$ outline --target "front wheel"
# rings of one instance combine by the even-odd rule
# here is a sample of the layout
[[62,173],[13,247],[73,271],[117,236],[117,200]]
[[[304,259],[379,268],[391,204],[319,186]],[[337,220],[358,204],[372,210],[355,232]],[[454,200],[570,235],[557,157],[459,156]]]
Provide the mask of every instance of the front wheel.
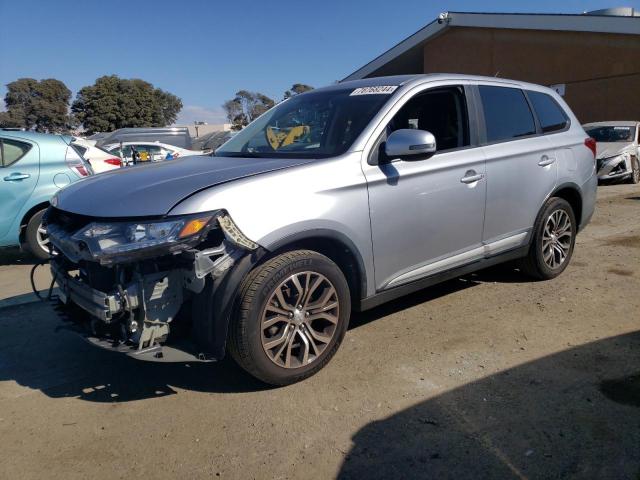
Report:
[[571,206],[566,200],[556,197],[552,197],[547,202],[539,214],[534,227],[532,241],[528,255],[519,263],[523,272],[537,279],[544,280],[555,278],[565,270],[571,258],[574,248],[577,229],[575,215]]
[[42,219],[46,209],[44,209],[35,213],[28,221],[24,234],[24,238],[25,242],[23,246],[33,255],[40,260],[45,260],[50,257],[49,248],[49,238],[46,229],[42,225]]
[[230,331],[230,352],[235,361],[253,376],[266,383],[274,385],[286,385],[300,381],[316,373],[326,365],[336,352],[347,330],[351,307],[349,288],[344,276],[338,266],[328,258],[316,252],[305,250],[297,250],[281,254],[259,266],[247,277],[240,291],[239,303],[233,319]]

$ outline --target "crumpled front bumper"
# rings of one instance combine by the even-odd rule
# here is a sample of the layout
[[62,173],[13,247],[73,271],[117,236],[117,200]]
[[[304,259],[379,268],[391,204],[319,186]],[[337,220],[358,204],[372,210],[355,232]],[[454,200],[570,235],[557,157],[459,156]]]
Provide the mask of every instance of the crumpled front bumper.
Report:
[[[125,314],[127,310],[136,310],[145,304],[145,308],[151,308],[148,302],[162,301],[162,294],[157,293],[162,289],[169,290],[170,281],[176,282],[179,272],[164,272],[148,278],[139,286],[135,283],[130,284],[124,288],[108,293],[93,288],[67,272],[55,258],[51,263],[51,270],[59,289],[58,298],[64,305],[77,307],[72,315],[67,312],[63,315],[69,320],[68,329],[76,333],[93,345],[112,352],[122,353],[137,359],[158,362],[210,362],[216,360],[212,356],[200,350],[195,343],[186,339],[165,343],[157,343],[153,337],[154,332],[163,332],[162,328],[154,330],[155,327],[164,325],[168,326],[168,322],[155,322],[145,341],[137,344],[125,341],[115,335],[110,326],[117,330],[118,325],[112,322],[119,316]],[[166,300],[182,302],[176,298],[175,287],[168,297],[164,299],[165,305],[158,305],[161,309],[166,306]],[[144,294],[144,283],[155,286],[149,296]]]
[[597,172],[598,180],[609,180],[622,179],[631,175],[632,169],[630,162],[625,160],[626,159],[620,156],[600,159],[597,160]]

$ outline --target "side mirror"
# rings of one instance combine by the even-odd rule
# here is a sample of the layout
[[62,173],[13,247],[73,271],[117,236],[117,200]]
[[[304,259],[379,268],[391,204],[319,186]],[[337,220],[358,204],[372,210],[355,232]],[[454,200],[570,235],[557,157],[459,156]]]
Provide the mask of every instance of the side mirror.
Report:
[[385,153],[387,157],[391,159],[399,157],[408,160],[416,160],[430,156],[436,153],[436,140],[433,134],[427,131],[414,129],[399,129],[390,134],[385,144]]

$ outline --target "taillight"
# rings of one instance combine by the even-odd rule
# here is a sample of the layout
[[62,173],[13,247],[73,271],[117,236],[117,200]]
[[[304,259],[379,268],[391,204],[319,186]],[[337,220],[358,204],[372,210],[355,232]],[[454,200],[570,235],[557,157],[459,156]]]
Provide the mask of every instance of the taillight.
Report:
[[110,158],[105,160],[104,161],[104,162],[110,165],[120,167],[122,166],[122,162],[121,159],[117,158]]
[[591,150],[595,160],[596,155],[596,151],[597,143],[595,139],[588,137],[590,138],[586,138],[584,142],[585,146]]
[[80,155],[71,147],[67,147],[67,149],[65,157],[65,161],[68,167],[78,174],[78,175],[83,177],[89,175],[90,173],[87,168],[87,165]]

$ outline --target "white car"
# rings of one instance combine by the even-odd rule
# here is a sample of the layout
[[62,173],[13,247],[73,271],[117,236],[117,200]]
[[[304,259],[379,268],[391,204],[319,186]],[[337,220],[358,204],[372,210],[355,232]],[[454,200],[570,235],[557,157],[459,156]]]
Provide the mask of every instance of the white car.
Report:
[[91,141],[78,137],[74,137],[72,143],[84,159],[89,163],[96,174],[116,169],[121,168],[123,164],[122,159],[118,156],[102,148],[95,145],[95,141]]
[[583,125],[588,135],[597,141],[597,162],[598,180],[602,182],[616,180],[627,180],[634,184],[640,183],[640,122],[634,121],[613,121],[609,122],[600,122]]
[[[139,162],[156,162],[174,159],[186,156],[201,155],[210,153],[211,152],[200,150],[190,150],[163,143],[155,142],[124,142],[122,143],[104,145],[102,148],[114,155],[121,157],[126,165]],[[137,161],[133,162],[133,151],[137,152]]]

